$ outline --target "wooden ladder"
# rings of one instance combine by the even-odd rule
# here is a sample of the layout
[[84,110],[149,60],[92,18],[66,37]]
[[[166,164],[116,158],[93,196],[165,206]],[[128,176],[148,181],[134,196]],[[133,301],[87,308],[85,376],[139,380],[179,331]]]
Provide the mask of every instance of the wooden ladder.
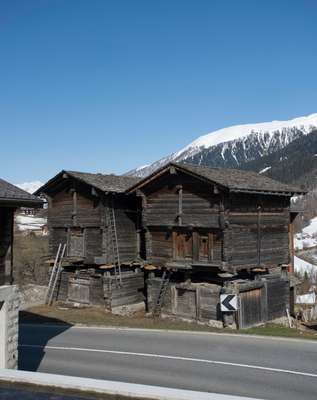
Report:
[[115,277],[117,285],[122,285],[121,268],[119,249],[118,243],[118,239],[116,225],[116,221],[114,205],[113,199],[111,199],[111,209],[108,209],[108,227],[110,231],[110,238],[113,257],[114,269]]
[[166,293],[167,290],[169,285],[172,273],[170,270],[164,270],[160,286],[159,291],[153,310],[152,317],[156,318],[160,316]]
[[53,300],[54,292],[59,278],[61,274],[62,269],[62,262],[65,255],[66,248],[66,244],[62,245],[61,242],[58,247],[57,253],[55,259],[49,282],[46,294],[45,304],[51,305]]

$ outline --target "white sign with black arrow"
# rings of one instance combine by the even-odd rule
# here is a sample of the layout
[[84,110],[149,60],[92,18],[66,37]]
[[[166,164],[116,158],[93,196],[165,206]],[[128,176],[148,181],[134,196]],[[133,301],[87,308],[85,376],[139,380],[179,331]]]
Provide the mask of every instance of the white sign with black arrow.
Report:
[[238,295],[232,294],[221,294],[220,297],[220,301],[221,311],[224,312],[230,312],[237,311],[239,307],[238,299]]

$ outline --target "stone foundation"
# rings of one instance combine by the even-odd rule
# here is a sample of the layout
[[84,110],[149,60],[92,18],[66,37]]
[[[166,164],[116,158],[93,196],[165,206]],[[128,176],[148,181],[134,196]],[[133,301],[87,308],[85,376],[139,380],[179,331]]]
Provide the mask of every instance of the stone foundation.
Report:
[[16,369],[18,362],[18,318],[20,303],[20,296],[16,286],[0,286],[0,368],[5,368]]

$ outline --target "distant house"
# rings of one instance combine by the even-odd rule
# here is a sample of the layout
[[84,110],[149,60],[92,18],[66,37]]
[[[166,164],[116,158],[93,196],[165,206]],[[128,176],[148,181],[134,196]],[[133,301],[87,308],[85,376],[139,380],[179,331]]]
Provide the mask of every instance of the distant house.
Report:
[[141,220],[142,256],[151,271],[147,284],[148,305],[150,310],[178,316],[195,320],[210,321],[223,321],[223,316],[220,312],[220,294],[229,293],[238,295],[240,300],[240,311],[234,315],[236,324],[245,327],[277,318],[286,315],[286,309],[291,307],[289,272],[293,272],[293,256],[292,223],[294,216],[290,209],[290,200],[293,195],[303,192],[298,188],[286,185],[255,173],[237,170],[212,168],[187,164],[170,163],[137,183],[128,189],[128,193],[135,194],[139,201]]
[[0,180],[0,368],[15,368],[17,365],[17,323],[18,319],[19,297],[16,287],[12,286],[13,280],[13,236],[14,214],[16,209],[20,207],[42,207],[42,201],[36,197],[16,187],[1,179]]

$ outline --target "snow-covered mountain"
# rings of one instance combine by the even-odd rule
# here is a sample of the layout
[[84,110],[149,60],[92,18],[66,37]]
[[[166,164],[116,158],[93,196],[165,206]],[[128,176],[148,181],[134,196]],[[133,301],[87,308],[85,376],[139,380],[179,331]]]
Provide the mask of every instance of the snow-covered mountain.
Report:
[[221,167],[238,168],[244,163],[254,160],[282,149],[294,140],[310,133],[317,128],[317,113],[311,115],[286,121],[275,121],[262,123],[238,125],[221,129],[200,137],[182,149],[152,164],[140,167],[128,172],[127,174],[143,177],[151,173],[156,169],[166,164],[171,161],[178,161],[189,162],[200,165],[206,165],[214,167]]
[[44,184],[40,181],[33,181],[31,182],[27,182],[15,185],[18,187],[32,194],[33,193]]

